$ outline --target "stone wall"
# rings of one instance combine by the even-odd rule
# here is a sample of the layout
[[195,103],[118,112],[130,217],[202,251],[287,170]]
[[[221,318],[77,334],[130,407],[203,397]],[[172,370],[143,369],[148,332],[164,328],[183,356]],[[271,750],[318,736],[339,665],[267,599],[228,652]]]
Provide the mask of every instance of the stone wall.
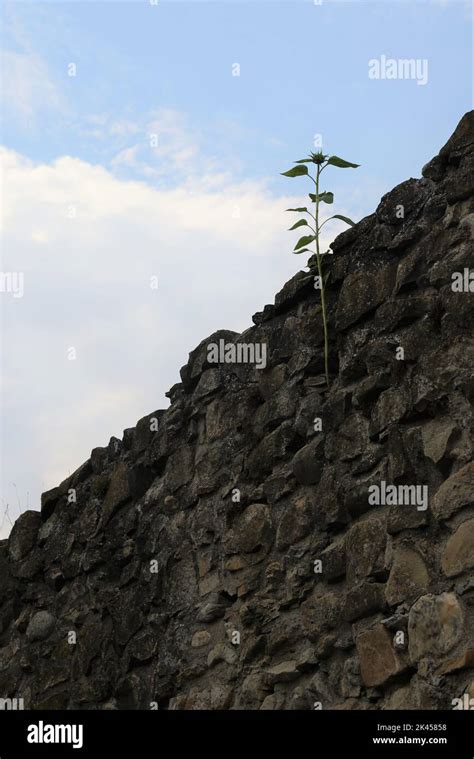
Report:
[[[439,155],[424,168],[422,180],[409,179],[383,197],[375,213],[338,237],[325,261],[328,272],[331,386],[325,388],[319,291],[314,286],[314,261],[289,281],[244,334],[220,331],[198,345],[181,371],[182,382],[169,390],[170,408],[152,413],[105,448],[94,448],[89,460],[62,484],[42,496],[41,513],[29,510],[17,520],[8,540],[0,542],[0,697],[23,697],[26,708],[175,709],[449,709],[465,692],[474,698],[474,464],[472,456],[474,378],[473,295],[469,290],[474,214],[473,183],[474,114],[468,113]],[[221,341],[238,345],[266,345],[266,368],[247,363],[209,363],[208,345]],[[455,272],[463,274],[464,289],[452,279]]]

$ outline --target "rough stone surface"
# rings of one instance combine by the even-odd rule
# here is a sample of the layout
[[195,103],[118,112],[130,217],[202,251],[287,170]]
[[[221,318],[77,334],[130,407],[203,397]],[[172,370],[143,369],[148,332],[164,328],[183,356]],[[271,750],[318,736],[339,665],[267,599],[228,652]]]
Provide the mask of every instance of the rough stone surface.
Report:
[[[169,392],[170,406],[146,416],[105,447],[94,448],[88,461],[41,499],[41,512],[27,512],[18,519],[8,540],[0,542],[0,698],[23,696],[26,708],[77,709],[148,709],[153,701],[162,709],[313,709],[316,701],[325,709],[450,709],[452,700],[471,688],[474,593],[472,534],[474,496],[473,425],[473,293],[452,291],[452,273],[474,267],[472,250],[474,113],[469,113],[420,179],[409,179],[384,196],[375,212],[338,237],[326,259],[330,387],[325,386],[320,294],[314,288],[315,260],[289,281],[242,335],[222,329],[201,342],[191,353],[178,382]],[[259,369],[250,363],[209,364],[207,345],[220,342],[267,345],[267,366]],[[414,501],[369,502],[369,487],[427,488],[427,508],[419,511]],[[70,631],[76,632],[76,645],[67,642]],[[67,502],[72,487],[77,500]]]
[[386,597],[389,604],[394,606],[406,600],[414,599],[428,588],[429,584],[429,575],[424,560],[417,551],[401,544],[395,551],[389,576],[386,589]]
[[40,611],[34,615],[30,621],[26,630],[26,637],[32,641],[43,640],[49,637],[49,636],[53,630],[55,623],[55,619],[53,615],[46,611]]
[[452,516],[456,512],[466,506],[474,504],[474,462],[470,462],[443,482],[436,494],[434,500],[433,509],[435,516],[441,519],[446,519]]
[[463,610],[456,596],[452,593],[443,593],[438,596],[428,594],[420,597],[412,607],[410,611],[408,623],[409,647],[409,653],[411,661],[417,661],[424,657],[432,657],[438,660],[451,650],[461,639],[463,633],[464,617]]
[[13,527],[9,538],[8,547],[9,556],[13,562],[20,561],[26,557],[35,544],[38,531],[42,524],[41,515],[35,511],[26,511],[17,519]]
[[368,687],[380,686],[403,670],[405,666],[393,645],[391,636],[382,625],[377,625],[357,637],[356,642],[357,651],[359,656],[361,673],[364,684]]
[[452,577],[474,568],[474,519],[470,519],[460,525],[452,536],[448,540],[441,560],[444,573],[449,577]]

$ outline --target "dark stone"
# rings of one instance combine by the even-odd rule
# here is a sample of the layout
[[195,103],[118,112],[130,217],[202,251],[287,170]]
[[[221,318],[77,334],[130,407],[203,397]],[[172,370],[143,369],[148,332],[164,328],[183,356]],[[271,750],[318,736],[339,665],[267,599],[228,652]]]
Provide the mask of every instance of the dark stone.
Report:
[[180,369],[180,374],[184,390],[188,392],[193,390],[205,368],[216,368],[209,364],[207,359],[208,353],[208,345],[212,343],[218,343],[221,339],[226,343],[234,342],[235,339],[239,334],[228,330],[219,330],[211,335],[200,343],[189,355],[188,363]]
[[318,438],[312,441],[301,449],[294,457],[292,463],[292,470],[294,475],[300,484],[305,485],[309,485],[317,483],[320,479],[324,463],[323,455],[324,443],[322,436],[318,436]]
[[43,520],[47,520],[53,513],[60,496],[59,487],[55,487],[48,491],[44,492],[41,496],[41,515]]
[[344,620],[352,622],[362,617],[367,616],[386,607],[386,602],[384,592],[386,587],[381,583],[377,583],[361,582],[346,593],[343,615]]
[[222,595],[218,593],[211,593],[203,604],[199,608],[196,618],[197,622],[211,622],[224,616],[226,610],[229,604],[228,600]]
[[23,560],[35,545],[38,531],[42,522],[41,516],[39,512],[30,510],[23,513],[16,521],[13,527],[8,540],[8,549],[9,555],[12,561],[17,562]]

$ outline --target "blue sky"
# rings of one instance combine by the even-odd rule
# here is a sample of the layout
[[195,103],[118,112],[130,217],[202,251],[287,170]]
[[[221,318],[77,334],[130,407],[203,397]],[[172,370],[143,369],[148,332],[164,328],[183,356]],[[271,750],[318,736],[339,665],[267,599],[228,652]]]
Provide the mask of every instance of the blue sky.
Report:
[[[203,151],[247,177],[273,177],[275,192],[286,190],[277,170],[310,146],[314,133],[322,133],[329,148],[341,149],[364,164],[364,179],[382,180],[390,185],[418,171],[420,160],[429,158],[471,104],[472,31],[466,2],[383,1],[373,2],[297,2],[165,2],[110,2],[24,3],[7,4],[6,48],[21,53],[30,46],[46,65],[61,104],[54,119],[46,99],[35,127],[21,129],[13,119],[6,123],[4,143],[35,159],[50,160],[64,153],[106,165],[120,146],[128,144],[132,135],[88,137],[88,120],[95,118],[138,123],[159,107],[173,108],[187,115],[191,129],[199,130]],[[369,81],[367,74],[367,60],[379,56],[427,59],[429,63],[429,83],[418,87],[414,81]],[[231,77],[231,65],[236,61],[241,65],[241,77]],[[77,64],[77,77],[67,77],[67,63]],[[173,183],[172,175],[162,179]]]
[[[3,380],[3,498],[16,516],[16,495],[37,509],[40,493],[75,469],[96,445],[105,443],[150,410],[168,405],[163,393],[178,379],[178,370],[197,343],[217,328],[246,329],[252,313],[260,309],[304,262],[289,254],[293,241],[283,209],[305,197],[305,184],[278,174],[313,148],[314,135],[321,134],[324,150],[362,164],[357,171],[333,171],[327,187],[336,193],[335,210],[358,219],[374,210],[382,194],[410,176],[420,176],[422,165],[438,152],[472,102],[472,22],[469,3],[460,0],[351,2],[200,2],[109,2],[12,2],[3,4],[2,135],[6,202],[3,211],[3,271],[24,271],[26,291],[21,299],[2,292]],[[414,79],[369,79],[369,60],[381,58],[427,60],[429,81],[421,85]],[[160,283],[157,292],[150,291],[149,280],[155,273]],[[77,361],[66,358],[70,346],[77,347]],[[232,76],[234,63],[240,66],[240,76]]]

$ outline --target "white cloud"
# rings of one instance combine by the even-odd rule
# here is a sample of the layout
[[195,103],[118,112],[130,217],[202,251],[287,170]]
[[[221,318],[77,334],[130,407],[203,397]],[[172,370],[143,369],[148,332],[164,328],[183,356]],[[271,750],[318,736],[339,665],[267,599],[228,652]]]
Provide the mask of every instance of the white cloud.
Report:
[[113,137],[128,138],[132,136],[138,137],[139,141],[121,148],[110,162],[111,169],[119,172],[122,168],[131,170],[139,176],[150,178],[165,176],[175,182],[183,179],[183,177],[202,173],[203,166],[207,165],[207,173],[213,170],[213,163],[207,156],[205,160],[200,152],[200,137],[196,129],[192,128],[184,114],[172,108],[161,108],[143,119],[142,124],[118,121],[104,124],[104,131]]
[[66,108],[65,102],[58,87],[54,82],[43,60],[33,53],[16,52],[9,50],[3,50],[1,56],[2,78],[2,101],[3,117],[13,119],[25,129],[32,129],[36,126],[38,117],[42,112],[51,111],[65,112]]
[[139,145],[135,145],[122,150],[111,160],[110,165],[115,170],[119,169],[122,167],[131,168],[134,170],[142,170],[142,164],[138,161],[137,156]]
[[168,163],[172,163],[178,169],[187,168],[190,161],[196,157],[198,152],[197,136],[195,132],[189,125],[183,114],[173,109],[163,108],[158,111],[155,116],[147,125],[148,135],[157,135],[158,145],[153,149],[154,157],[165,159]]
[[[144,115],[140,123],[136,122],[126,131],[116,130],[114,121],[106,119],[101,127],[101,138],[107,135],[116,140],[117,151],[109,162],[109,166],[119,177],[126,178],[133,176],[155,182],[165,181],[169,185],[176,185],[203,192],[219,189],[236,181],[234,177],[242,168],[241,161],[235,153],[226,157],[225,164],[220,156],[209,155],[209,150],[202,149],[205,142],[202,132],[192,124],[186,114],[171,108],[161,108],[148,115]],[[213,132],[217,141],[222,138],[224,130],[228,139],[230,130],[239,135],[238,125],[230,126],[231,122],[227,120],[214,123]],[[247,133],[241,128],[242,135]],[[133,145],[129,142],[133,136]],[[93,131],[88,133],[90,137]]]

